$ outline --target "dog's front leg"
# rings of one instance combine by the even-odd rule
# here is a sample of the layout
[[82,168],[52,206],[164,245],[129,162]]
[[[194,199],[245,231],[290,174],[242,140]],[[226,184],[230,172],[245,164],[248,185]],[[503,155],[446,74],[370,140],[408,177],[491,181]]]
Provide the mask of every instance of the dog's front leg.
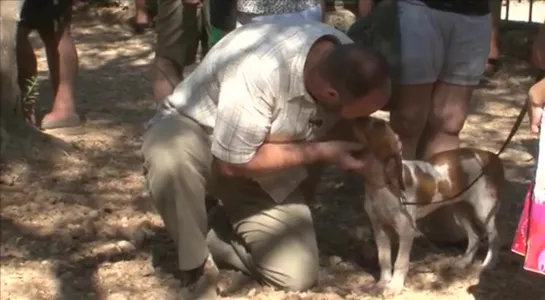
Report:
[[375,237],[375,241],[377,249],[378,258],[378,262],[380,269],[380,278],[375,287],[381,292],[390,282],[392,278],[392,270],[391,247],[391,241],[386,228],[379,224],[375,224],[373,221],[373,228]]
[[395,295],[401,293],[404,287],[404,283],[409,269],[410,260],[410,256],[415,234],[415,231],[412,226],[411,221],[405,218],[406,221],[398,222],[397,227],[397,231],[399,235],[399,245],[392,278],[385,290],[384,293],[388,295]]

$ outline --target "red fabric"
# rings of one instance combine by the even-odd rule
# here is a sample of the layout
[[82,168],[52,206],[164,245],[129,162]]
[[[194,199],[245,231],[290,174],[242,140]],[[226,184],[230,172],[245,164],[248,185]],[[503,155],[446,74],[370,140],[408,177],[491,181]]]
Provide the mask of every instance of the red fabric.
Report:
[[533,190],[534,186],[530,185],[524,201],[524,205],[522,213],[520,217],[518,227],[515,233],[514,240],[512,246],[512,251],[524,257],[524,269],[533,272],[545,275],[545,203],[541,198],[539,202],[534,197]]

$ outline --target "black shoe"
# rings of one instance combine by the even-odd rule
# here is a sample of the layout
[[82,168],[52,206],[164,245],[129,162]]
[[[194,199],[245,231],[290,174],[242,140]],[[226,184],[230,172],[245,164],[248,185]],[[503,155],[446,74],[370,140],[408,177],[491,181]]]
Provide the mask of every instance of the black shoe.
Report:
[[190,271],[191,274],[186,274],[190,277],[188,281],[183,283],[183,287],[180,289],[179,296],[179,300],[214,300],[219,299],[218,285],[220,274],[219,270],[209,254],[204,264],[199,270]]

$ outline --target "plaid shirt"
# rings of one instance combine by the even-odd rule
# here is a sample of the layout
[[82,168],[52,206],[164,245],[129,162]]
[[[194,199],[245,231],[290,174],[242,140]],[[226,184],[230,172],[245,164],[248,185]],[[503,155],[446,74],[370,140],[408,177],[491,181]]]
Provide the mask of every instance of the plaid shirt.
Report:
[[[172,95],[166,98],[158,107],[157,118],[173,113],[180,113],[193,119],[207,130],[211,137],[211,150],[215,157],[228,163],[239,164],[249,162],[263,143],[282,143],[314,140],[322,136],[337,123],[338,117],[329,114],[319,108],[307,92],[303,80],[303,68],[310,48],[317,39],[326,35],[335,37],[342,43],[352,43],[346,35],[327,25],[310,21],[295,20],[280,22],[261,22],[251,23],[233,31],[212,48],[198,67],[183,81],[177,86]],[[252,178],[277,202],[283,201],[307,176],[306,167],[298,167]],[[313,122],[316,118],[321,121]]]
[[245,13],[262,15],[279,14],[292,13],[302,11],[320,4],[320,0],[237,0],[237,11]]

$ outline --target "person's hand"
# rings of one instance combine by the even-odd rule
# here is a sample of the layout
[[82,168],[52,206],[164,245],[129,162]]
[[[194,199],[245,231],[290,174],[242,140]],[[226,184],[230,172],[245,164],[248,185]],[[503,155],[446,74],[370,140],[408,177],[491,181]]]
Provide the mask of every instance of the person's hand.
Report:
[[543,79],[535,84],[530,88],[529,95],[529,109],[528,113],[530,118],[531,131],[536,134],[539,133],[541,121],[543,116],[543,112],[545,103],[545,79]]
[[533,134],[538,134],[540,129],[540,121],[543,116],[543,107],[541,106],[536,106],[530,103],[529,113],[531,130]]
[[365,162],[362,161],[353,156],[352,153],[363,149],[363,146],[359,143],[343,141],[329,141],[325,142],[321,142],[319,145],[319,150],[323,159],[327,162],[335,164],[343,170],[348,171],[352,171],[361,172],[366,166]]
[[398,152],[401,157],[403,157],[403,152],[402,143],[398,135],[396,133],[395,135],[396,145]]

